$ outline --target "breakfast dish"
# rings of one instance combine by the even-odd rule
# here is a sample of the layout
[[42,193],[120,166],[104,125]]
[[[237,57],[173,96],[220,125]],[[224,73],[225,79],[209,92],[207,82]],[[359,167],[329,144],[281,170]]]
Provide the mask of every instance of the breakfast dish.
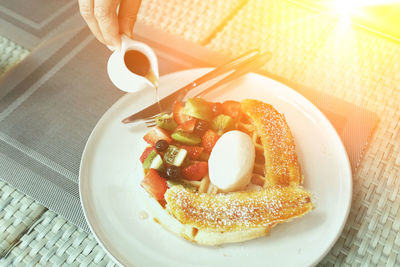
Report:
[[[267,260],[270,266],[312,266],[317,264],[332,247],[342,230],[350,208],[352,183],[350,167],[346,152],[338,134],[320,110],[292,89],[274,80],[257,74],[251,73],[207,95],[206,100],[222,102],[234,99],[256,99],[270,104],[285,116],[295,141],[297,156],[304,179],[303,186],[312,193],[315,206],[313,211],[288,223],[280,224],[271,231],[266,238],[258,238],[248,241],[215,247],[203,246],[189,242],[154,222],[147,204],[159,207],[159,202],[153,200],[146,191],[141,188],[140,183],[143,178],[142,164],[138,159],[148,144],[141,138],[150,130],[143,125],[133,127],[120,123],[123,118],[144,108],[146,104],[156,100],[152,90],[131,94],[127,94],[110,107],[98,122],[90,135],[83,153],[79,177],[81,202],[85,217],[96,240],[104,249],[107,255],[123,266],[216,266],[226,267],[241,266],[265,266]],[[210,68],[200,68],[171,73],[160,78],[160,99],[212,69]],[[283,257],[290,251],[290,257]],[[177,223],[176,228],[183,226]],[[163,214],[167,217],[167,213],[163,210]]]
[[145,175],[141,185],[150,196],[148,208],[155,220],[172,232],[198,244],[211,245],[240,242],[266,235],[276,224],[302,216],[313,209],[310,194],[300,186],[303,180],[295,149],[294,139],[284,117],[270,105],[257,100],[227,101],[220,103],[208,102],[200,98],[189,98],[186,103],[175,102],[172,114],[160,114],[156,119],[157,126],[145,134],[143,138],[148,144],[140,157]]

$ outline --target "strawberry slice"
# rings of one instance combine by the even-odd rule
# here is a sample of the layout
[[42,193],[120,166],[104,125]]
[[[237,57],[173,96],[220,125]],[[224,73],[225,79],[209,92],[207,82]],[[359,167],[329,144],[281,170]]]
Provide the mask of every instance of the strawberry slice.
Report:
[[198,120],[194,118],[189,120],[181,124],[176,128],[176,130],[180,130],[191,133],[194,131],[197,121]]
[[210,103],[213,114],[214,117],[222,113],[223,112],[223,108],[221,103],[217,102],[213,102],[215,103]]
[[208,164],[207,162],[199,161],[200,162],[196,162],[182,169],[182,173],[185,179],[193,181],[198,181],[202,179],[203,177],[207,175],[208,171]]
[[157,200],[162,200],[166,191],[168,188],[167,183],[165,178],[161,177],[155,169],[149,169],[149,170],[142,181],[140,185],[153,197]]
[[204,148],[199,146],[192,146],[184,145],[180,145],[180,148],[182,148],[186,150],[187,152],[187,156],[192,160],[197,160],[202,152],[203,152]]
[[159,140],[165,140],[169,143],[173,142],[168,132],[161,128],[157,127],[155,127],[144,136],[143,139],[148,143],[153,146],[155,146],[156,142]]
[[183,113],[184,107],[185,106],[181,103],[183,102],[176,101],[174,104],[173,109],[173,117],[176,123],[179,125],[191,119],[191,117]]
[[154,150],[156,149],[153,147],[146,147],[146,148],[143,152],[140,158],[140,161],[143,163],[149,154]]
[[228,100],[229,101],[225,101],[222,105],[222,109],[224,114],[227,115],[232,116],[230,117],[236,118],[239,114],[241,111],[241,107],[240,103],[236,101]]
[[204,133],[204,134],[202,138],[202,143],[201,143],[204,148],[205,151],[207,152],[211,152],[212,149],[219,138],[220,136],[214,131],[210,129]]

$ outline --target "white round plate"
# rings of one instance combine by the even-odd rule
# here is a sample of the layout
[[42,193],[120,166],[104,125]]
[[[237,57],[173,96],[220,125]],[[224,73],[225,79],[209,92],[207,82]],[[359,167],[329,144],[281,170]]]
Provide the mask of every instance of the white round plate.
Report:
[[[280,112],[284,114],[295,138],[297,154],[304,174],[304,187],[314,194],[315,209],[303,217],[277,226],[265,237],[241,243],[210,247],[196,245],[170,233],[150,218],[143,218],[144,204],[140,201],[143,191],[139,186],[143,173],[139,158],[146,145],[142,138],[147,130],[143,125],[135,127],[121,123],[122,119],[148,105],[156,99],[154,92],[148,91],[125,95],[108,110],[97,124],[88,141],[82,157],[80,173],[80,190],[82,206],[88,223],[97,240],[112,257],[121,264],[127,266],[298,266],[308,266],[318,263],[334,244],[342,230],[348,215],[351,203],[352,183],[350,164],[344,147],[337,133],[323,114],[311,103],[295,91],[278,82],[257,74],[249,74],[209,94],[205,98],[211,101],[238,100],[249,98],[258,99],[271,104]],[[160,79],[160,96],[165,96],[208,71],[210,69],[194,69],[165,75]]]

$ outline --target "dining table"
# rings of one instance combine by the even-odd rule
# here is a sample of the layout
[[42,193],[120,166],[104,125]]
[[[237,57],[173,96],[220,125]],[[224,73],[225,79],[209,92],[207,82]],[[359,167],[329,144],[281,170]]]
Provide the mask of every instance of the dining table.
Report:
[[[347,152],[352,174],[351,208],[340,234],[330,248],[315,265],[322,266],[400,266],[400,39],[352,22],[340,14],[332,13],[292,0],[229,0],[223,1],[201,0],[142,0],[133,34],[134,39],[144,42],[154,49],[158,59],[160,75],[188,69],[217,66],[252,49],[272,52],[271,60],[255,72],[290,87],[317,107],[333,125]],[[107,61],[112,52],[95,39],[80,15],[77,1],[59,0],[0,0],[0,266],[119,266],[117,262],[95,238],[82,210],[79,188],[79,176],[82,154],[91,132],[106,111],[117,101],[126,94],[114,87],[107,74]],[[336,203],[332,201],[332,210]]]

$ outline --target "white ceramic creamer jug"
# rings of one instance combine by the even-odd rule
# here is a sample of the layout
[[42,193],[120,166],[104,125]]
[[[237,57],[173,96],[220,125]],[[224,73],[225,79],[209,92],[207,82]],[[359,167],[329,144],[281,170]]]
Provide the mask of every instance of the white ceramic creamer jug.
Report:
[[121,90],[127,92],[136,92],[145,89],[146,87],[157,88],[158,86],[159,75],[158,70],[158,63],[157,58],[153,50],[147,45],[141,42],[135,41],[124,35],[122,35],[121,40],[122,42],[120,50],[117,50],[112,53],[108,61],[107,67],[108,75],[115,86]]

